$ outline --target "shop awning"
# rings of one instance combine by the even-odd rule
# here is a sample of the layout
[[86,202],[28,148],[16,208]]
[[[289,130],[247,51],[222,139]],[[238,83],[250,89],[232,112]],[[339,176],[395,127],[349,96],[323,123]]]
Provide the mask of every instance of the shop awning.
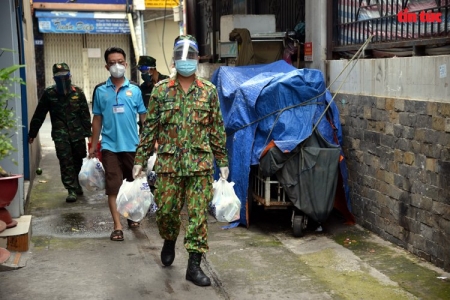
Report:
[[109,34],[130,33],[129,25],[126,13],[90,12],[51,11],[36,11],[35,13],[38,20],[39,33],[65,33],[88,34]]

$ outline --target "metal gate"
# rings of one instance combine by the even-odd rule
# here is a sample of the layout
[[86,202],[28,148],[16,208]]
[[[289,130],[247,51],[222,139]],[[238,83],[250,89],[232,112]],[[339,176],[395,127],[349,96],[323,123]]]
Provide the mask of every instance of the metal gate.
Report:
[[[59,62],[65,62],[70,66],[72,77],[72,83],[82,88],[89,102],[91,100],[93,88],[99,83],[104,82],[109,77],[109,73],[105,68],[104,51],[111,46],[121,47],[127,55],[127,61],[130,65],[130,38],[129,34],[92,34],[88,35],[80,34],[44,34],[44,42],[45,52],[44,56],[45,62],[45,70],[46,86],[54,84],[52,70],[53,64]],[[127,67],[126,76],[130,79],[130,67]]]

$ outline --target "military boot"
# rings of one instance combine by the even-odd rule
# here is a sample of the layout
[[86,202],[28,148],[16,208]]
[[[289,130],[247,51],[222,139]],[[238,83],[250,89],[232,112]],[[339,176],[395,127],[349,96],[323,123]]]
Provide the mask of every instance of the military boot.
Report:
[[170,266],[173,262],[175,258],[175,245],[176,241],[168,240],[164,240],[164,244],[161,253],[161,260],[164,266]]
[[202,257],[202,253],[194,252],[190,252],[189,255],[188,265],[186,275],[186,280],[192,281],[195,284],[199,286],[207,286],[211,285],[211,282],[209,278],[205,275],[200,266],[201,261]]
[[75,191],[76,190],[69,190],[68,193],[68,195],[66,199],[66,202],[71,203],[76,201],[77,199],[77,195]]
[[80,185],[75,191],[78,196],[82,196],[84,194],[83,191],[82,187]]

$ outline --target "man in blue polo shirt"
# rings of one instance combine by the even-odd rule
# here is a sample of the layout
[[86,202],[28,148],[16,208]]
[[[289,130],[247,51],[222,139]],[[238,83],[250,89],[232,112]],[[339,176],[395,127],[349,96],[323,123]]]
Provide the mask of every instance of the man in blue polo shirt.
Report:
[[[136,83],[130,82],[125,76],[126,64],[126,55],[123,49],[116,47],[110,47],[105,51],[104,56],[106,63],[105,67],[111,74],[107,81],[97,85],[94,90],[92,101],[93,101],[92,141],[89,156],[95,158],[100,134],[102,135],[101,149],[102,161],[105,172],[106,183],[105,188],[109,206],[114,221],[114,229],[109,238],[114,241],[124,241],[121,222],[116,203],[117,194],[124,179],[128,181],[133,181],[132,171],[136,149],[139,143],[138,130],[136,120],[138,114],[142,123],[144,122],[146,110],[140,88]],[[128,220],[128,227],[138,227],[139,223]]]

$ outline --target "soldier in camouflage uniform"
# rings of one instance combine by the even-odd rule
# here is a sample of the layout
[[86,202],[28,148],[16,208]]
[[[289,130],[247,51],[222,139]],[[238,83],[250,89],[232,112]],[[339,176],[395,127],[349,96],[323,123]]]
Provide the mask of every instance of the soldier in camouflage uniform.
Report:
[[140,56],[137,67],[141,73],[141,77],[143,82],[140,86],[144,102],[145,107],[148,108],[149,98],[150,100],[150,95],[154,86],[157,82],[162,80],[168,78],[169,76],[159,73],[156,68],[156,59],[150,56]]
[[82,89],[76,86],[71,84],[71,76],[69,66],[65,63],[58,63],[53,65],[53,72],[55,84],[45,89],[45,90],[39,101],[31,121],[28,136],[28,140],[30,144],[34,141],[49,111],[52,127],[51,135],[54,142],[57,156],[59,160],[62,184],[69,191],[65,202],[75,202],[77,199],[77,195],[83,195],[83,191],[78,181],[78,175],[81,169],[83,158],[87,157],[86,142],[85,138],[91,136],[91,127],[90,114],[86,98]]
[[148,112],[136,156],[133,177],[138,176],[157,142],[157,158],[154,169],[158,176],[156,183],[155,200],[159,208],[155,215],[160,235],[164,240],[161,256],[162,263],[166,266],[170,266],[175,258],[175,243],[180,231],[180,213],[186,201],[189,219],[183,244],[189,253],[189,258],[186,279],[201,287],[212,284],[200,267],[202,254],[208,252],[207,233],[207,207],[212,198],[212,188],[214,168],[214,159],[220,168],[221,176],[227,180],[228,174],[228,160],[226,150],[226,136],[216,87],[208,81],[197,77],[195,73],[198,62],[198,48],[196,40],[191,36],[180,36],[175,41],[173,58],[177,72],[176,76],[157,83],[152,92]]

